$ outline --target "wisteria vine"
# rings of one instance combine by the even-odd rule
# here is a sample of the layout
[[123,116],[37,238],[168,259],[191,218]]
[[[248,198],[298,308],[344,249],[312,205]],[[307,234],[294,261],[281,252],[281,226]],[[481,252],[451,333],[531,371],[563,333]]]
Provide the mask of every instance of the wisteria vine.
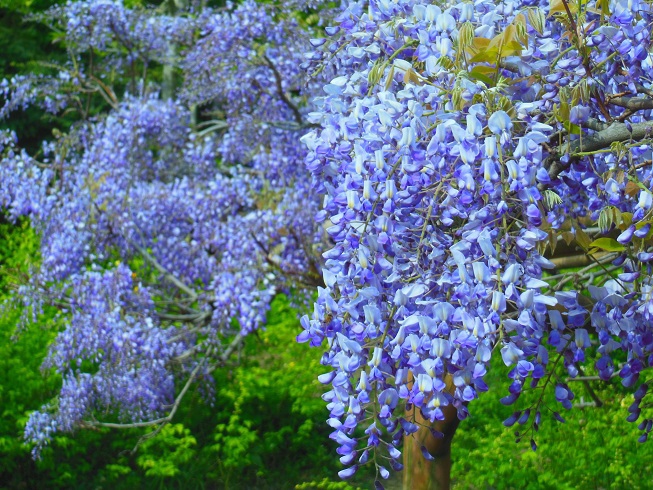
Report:
[[[29,218],[42,238],[42,261],[16,295],[37,315],[46,304],[60,307],[65,325],[45,363],[64,376],[59,398],[31,416],[26,432],[37,453],[55,432],[83,426],[158,426],[170,420],[189,385],[224,364],[246,334],[262,326],[271,297],[284,290],[298,298],[317,287],[318,293],[312,314],[303,317],[298,341],[329,348],[323,358],[329,424],[348,479],[364,464],[374,464],[380,477],[402,468],[400,444],[424,423],[443,421],[452,406],[460,420],[468,416],[472,401],[489,388],[483,380],[494,353],[510,368],[505,404],[519,407],[503,424],[529,424],[534,433],[548,409],[561,422],[564,417],[542,403],[519,408],[524,389],[552,390],[562,407],[571,409],[574,392],[564,380],[584,379],[582,367],[588,364],[602,381],[617,376],[636,392],[628,421],[639,421],[644,443],[653,425],[646,414],[648,382],[639,375],[653,363],[652,297],[653,223],[653,108],[652,5],[645,0],[478,0],[467,2],[388,0],[343,2],[340,8],[313,3],[258,4],[251,0],[216,10],[188,4],[177,13],[127,8],[120,1],[69,1],[38,18],[64,34],[72,58],[49,75],[26,75],[2,82],[3,116],[34,103],[53,114],[75,111],[80,118],[70,131],[44,143],[39,156],[20,150],[14,134],[2,133],[0,204],[11,219]],[[98,420],[99,409],[108,407],[116,420]]]

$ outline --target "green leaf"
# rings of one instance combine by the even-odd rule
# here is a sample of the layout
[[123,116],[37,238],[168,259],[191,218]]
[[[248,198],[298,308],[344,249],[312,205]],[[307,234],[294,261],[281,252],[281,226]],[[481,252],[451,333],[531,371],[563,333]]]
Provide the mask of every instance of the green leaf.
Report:
[[603,237],[605,238],[600,238],[590,243],[590,247],[594,247],[605,251],[612,252],[616,252],[625,250],[625,247],[615,240],[616,239],[611,238]]
[[568,10],[573,14],[578,13],[578,6],[576,2],[571,1],[567,2],[564,0],[551,0],[549,6],[550,6],[549,11],[549,17],[557,13],[561,13],[566,15],[567,11],[564,4],[567,3]]
[[569,121],[564,121],[563,124],[568,133],[571,134],[580,135],[582,131],[581,132],[581,128],[578,125],[574,124]]
[[576,242],[585,250],[586,250],[591,246],[589,236],[579,227],[576,228],[575,238]]
[[481,65],[473,68],[469,73],[471,78],[478,80],[484,83],[488,87],[493,87],[495,84],[494,80],[485,73],[492,73],[496,72],[496,68]]
[[527,9],[527,13],[529,21],[531,25],[539,34],[543,34],[546,20],[545,16],[541,9],[536,7]]

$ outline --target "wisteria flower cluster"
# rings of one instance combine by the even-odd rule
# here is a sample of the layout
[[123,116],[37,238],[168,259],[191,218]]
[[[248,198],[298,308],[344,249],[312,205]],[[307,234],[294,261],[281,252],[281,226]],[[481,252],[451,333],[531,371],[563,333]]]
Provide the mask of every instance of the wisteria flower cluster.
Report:
[[[304,330],[297,340],[330,347],[322,362],[330,369],[320,380],[330,386],[325,398],[346,478],[373,458],[380,477],[401,466],[398,446],[404,435],[418,431],[418,420],[405,414],[413,406],[427,422],[444,421],[446,407],[453,406],[460,420],[469,414],[469,403],[488,389],[484,379],[493,352],[500,352],[511,382],[504,404],[516,403],[525,387],[544,390],[550,384],[563,408],[571,408],[574,392],[556,376],[558,365],[575,379],[595,338],[598,342],[596,370],[606,380],[617,372],[625,386],[635,386],[641,373],[653,360],[651,309],[651,130],[653,58],[650,53],[653,12],[646,2],[500,1],[437,3],[414,0],[351,2],[307,56],[311,65],[332,75],[309,121],[320,126],[302,138],[309,150],[307,161],[316,191],[327,194],[320,217],[335,245],[325,253],[324,288],[320,288],[313,314],[302,319]],[[557,274],[553,252],[559,240],[577,248],[587,267],[578,274]],[[507,420],[506,425],[529,422],[536,431],[544,408],[541,401]],[[638,420],[647,385],[642,384],[628,420]],[[591,292],[591,300],[564,286],[574,281]],[[645,441],[651,426],[647,419],[640,426]]]

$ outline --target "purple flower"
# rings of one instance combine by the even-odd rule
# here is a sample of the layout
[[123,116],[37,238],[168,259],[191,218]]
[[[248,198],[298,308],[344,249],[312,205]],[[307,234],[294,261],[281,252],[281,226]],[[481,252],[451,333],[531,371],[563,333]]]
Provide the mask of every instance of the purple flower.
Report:
[[504,111],[500,110],[492,114],[488,120],[488,127],[494,134],[499,135],[509,134],[512,127],[512,122],[509,115]]
[[581,125],[588,121],[590,115],[590,111],[589,107],[579,105],[571,108],[569,117],[572,124]]

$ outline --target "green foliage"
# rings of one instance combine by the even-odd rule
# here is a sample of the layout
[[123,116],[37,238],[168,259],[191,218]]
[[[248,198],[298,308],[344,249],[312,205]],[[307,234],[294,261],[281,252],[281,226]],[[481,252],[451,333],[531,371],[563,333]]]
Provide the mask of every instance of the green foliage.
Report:
[[269,316],[267,329],[248,339],[242,355],[243,362],[234,369],[216,372],[217,399],[220,406],[217,412],[213,443],[204,450],[218,461],[214,475],[228,486],[237,481],[245,487],[253,485],[259,488],[272,487],[274,481],[295,482],[314,478],[318,467],[322,475],[334,475],[339,468],[334,464],[331,449],[319,442],[326,440],[328,429],[323,422],[326,415],[320,396],[322,389],[315,377],[324,370],[319,363],[320,351],[308,351],[293,341],[299,330],[296,314],[289,306],[286,298],[280,296],[274,302]]
[[[468,489],[580,490],[601,488],[608,489],[645,489],[653,479],[653,470],[648,462],[653,458],[653,445],[637,443],[638,432],[636,425],[626,422],[627,408],[633,398],[617,381],[609,383],[593,382],[591,386],[604,403],[602,407],[574,408],[567,412],[557,404],[549,388],[546,400],[548,408],[559,411],[566,421],[563,425],[555,421],[548,410],[542,410],[542,426],[535,436],[538,447],[534,453],[529,447],[530,431],[526,431],[521,442],[515,443],[514,431],[529,428],[530,420],[526,425],[507,428],[500,423],[516,409],[527,407],[521,403],[539,396],[539,391],[524,394],[514,407],[505,407],[498,401],[504,394],[506,368],[502,366],[500,357],[486,379],[492,389],[473,403],[473,416],[460,425],[453,442],[453,488],[457,490]],[[588,402],[589,396],[581,383],[570,383],[576,394],[575,404],[579,402],[581,395]]]
[[188,463],[196,454],[194,447],[197,443],[196,439],[190,434],[190,430],[186,428],[181,424],[171,424],[163,427],[161,431],[156,437],[147,440],[141,445],[142,450],[137,459],[138,465],[145,470],[145,476],[163,478],[176,476],[180,471],[180,466]]
[[[198,388],[181,407],[174,423],[163,428],[158,436],[144,441],[133,456],[130,452],[144,433],[140,431],[84,431],[56,438],[39,463],[33,462],[22,440],[23,427],[30,411],[38,408],[56,392],[60,378],[39,368],[57,328],[54,309],[45,312],[36,324],[13,339],[19,310],[5,309],[0,320],[0,488],[76,489],[189,488],[269,488],[309,490],[352,490],[369,485],[363,472],[353,484],[334,481],[340,468],[323,442],[327,439],[326,414],[320,396],[323,389],[315,379],[325,369],[319,365],[320,349],[307,350],[292,341],[299,330],[296,314],[285,297],[278,297],[272,305],[267,329],[248,338],[239,357],[241,361],[216,372],[215,406],[207,406]],[[542,489],[645,488],[653,478],[653,471],[647,463],[653,456],[653,446],[637,444],[637,428],[625,421],[626,409],[633,399],[618,383],[592,383],[597,395],[606,403],[602,408],[588,407],[563,413],[566,424],[555,423],[549,412],[543,409],[542,426],[536,435],[537,453],[528,448],[529,432],[521,443],[514,444],[514,427],[508,430],[500,424],[516,408],[500,405],[506,370],[499,357],[487,379],[493,389],[473,403],[473,417],[462,423],[454,440],[454,489]],[[38,260],[38,236],[25,224],[0,223],[0,295],[6,299],[12,284]],[[575,384],[577,399],[590,397],[581,384]],[[524,393],[519,403],[539,397],[538,391]],[[545,402],[553,409],[559,409],[550,393]]]
[[346,482],[341,481],[335,482],[328,479],[329,478],[325,478],[320,481],[308,482],[296,485],[295,488],[297,490],[360,490],[360,487],[354,487]]
[[[320,478],[333,477],[340,468],[332,456],[333,449],[323,445],[329,431],[324,422],[326,414],[320,398],[322,389],[315,377],[324,370],[319,364],[320,350],[307,351],[293,341],[299,330],[296,312],[290,307],[286,298],[281,296],[274,301],[268,317],[267,329],[249,337],[238,356],[240,363],[215,371],[215,406],[207,406],[199,388],[191,394],[188,403],[183,403],[175,420],[182,422],[163,428],[160,434],[139,446],[134,466],[127,455],[122,455],[103,469],[103,479],[117,489],[138,488],[169,488],[290,489],[300,482],[314,480],[299,487],[309,489],[355,490],[349,485]],[[121,480],[131,466],[134,470],[128,483]]]
[[[19,311],[6,308],[0,322],[0,488],[112,488],[116,490],[136,488],[296,488],[302,490],[353,490],[356,484],[333,481],[339,467],[323,441],[327,440],[326,414],[320,396],[322,388],[315,379],[322,371],[319,349],[308,350],[292,341],[300,328],[286,297],[278,297],[272,305],[267,329],[247,339],[238,364],[216,371],[215,407],[206,406],[198,389],[180,409],[174,424],[164,427],[159,435],[142,443],[133,457],[130,453],[143,431],[84,431],[68,436],[58,436],[39,463],[33,462],[21,436],[28,414],[52,397],[60,381],[57,376],[40,372],[40,365],[56,330],[55,310],[46,311],[35,325],[21,333],[17,341],[13,339]],[[567,424],[559,424],[544,410],[541,429],[536,435],[537,453],[528,448],[529,433],[519,445],[514,443],[514,427],[508,430],[500,424],[515,408],[501,405],[498,398],[506,394],[495,388],[474,402],[473,417],[462,423],[454,440],[454,489],[537,489],[646,488],[645,482],[653,480],[653,471],[647,463],[653,456],[652,444],[637,444],[637,428],[624,420],[632,397],[615,382],[592,384],[605,405],[600,408],[589,407],[564,413]],[[38,237],[25,222],[15,225],[0,222],[0,294],[7,298],[12,284],[38,260]],[[497,359],[487,381],[491,387],[505,386],[506,368]],[[524,394],[520,403],[540,395],[538,391]],[[589,397],[578,383],[576,403],[581,396]],[[551,395],[546,400],[550,408],[558,409]],[[360,474],[358,484],[365,487],[365,474]]]
[[[23,443],[22,432],[30,411],[39,407],[34,405],[34,400],[45,400],[54,394],[57,384],[57,380],[40,372],[40,365],[46,353],[48,344],[52,337],[52,333],[45,329],[36,328],[22,333],[19,341],[14,341],[15,328],[21,312],[7,304],[0,317],[0,405],[2,412],[0,419],[0,481],[3,488],[11,488],[24,479],[34,471],[34,465],[29,456],[29,450]],[[37,256],[38,239],[32,230],[25,223],[14,226],[3,221],[0,225],[0,301],[6,302],[12,284],[17,276],[26,272]]]
[[[60,383],[60,377],[40,370],[40,366],[47,353],[47,348],[57,331],[56,309],[48,308],[34,325],[16,335],[16,327],[21,311],[9,304],[4,304],[0,316],[0,405],[2,413],[0,420],[0,489],[25,488],[86,488],[86,483],[101,468],[115,457],[103,443],[106,433],[91,432],[64,437],[57,437],[54,442],[55,450],[48,448],[39,464],[33,461],[30,454],[30,448],[23,443],[23,429],[30,412],[39,407],[57,393]],[[12,285],[16,283],[19,276],[27,273],[30,266],[38,260],[39,238],[26,223],[13,224],[0,222],[0,301],[4,303],[11,293]]]
[[3,221],[0,214],[0,297],[4,299],[7,295],[12,282],[16,282],[17,277],[28,272],[30,265],[34,264],[38,257],[39,239],[35,232],[29,227],[29,223],[25,222],[14,225]]

